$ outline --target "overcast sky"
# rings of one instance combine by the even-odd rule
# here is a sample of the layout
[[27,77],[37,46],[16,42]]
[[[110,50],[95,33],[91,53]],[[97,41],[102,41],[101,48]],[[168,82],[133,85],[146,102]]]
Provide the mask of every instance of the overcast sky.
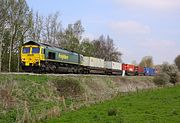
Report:
[[123,62],[130,63],[135,59],[138,63],[143,56],[153,56],[154,62],[156,64],[160,64],[165,61],[166,61],[172,64],[176,56],[180,54],[180,0],[27,0],[28,4],[35,11],[39,11],[39,13],[45,16],[49,14],[54,13],[58,11],[60,14],[60,20],[65,28],[69,23],[73,23],[78,20],[81,20],[85,30],[84,36],[90,37],[92,39],[99,37],[101,34],[108,35],[113,39],[116,46],[123,54]]

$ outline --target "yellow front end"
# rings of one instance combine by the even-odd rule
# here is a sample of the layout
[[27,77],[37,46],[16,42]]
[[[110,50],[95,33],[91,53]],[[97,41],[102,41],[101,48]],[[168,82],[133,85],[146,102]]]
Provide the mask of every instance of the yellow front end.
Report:
[[26,45],[22,47],[21,52],[21,62],[23,66],[39,66],[41,65],[41,61],[45,60],[44,59],[43,47],[35,45]]

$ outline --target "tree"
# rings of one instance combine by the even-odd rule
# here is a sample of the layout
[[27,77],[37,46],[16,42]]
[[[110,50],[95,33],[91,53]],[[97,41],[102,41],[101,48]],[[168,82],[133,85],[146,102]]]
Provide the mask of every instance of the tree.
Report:
[[7,11],[9,6],[8,3],[9,2],[5,0],[1,0],[0,3],[0,73],[2,69],[2,58],[3,44],[4,35],[6,23],[7,21],[7,17],[8,11]]
[[99,39],[93,41],[93,44],[95,48],[96,49],[94,53],[94,57],[105,59],[107,61],[112,61],[121,62],[121,54],[122,56],[121,52],[118,51],[117,48],[115,48],[113,41],[108,35],[106,39],[102,34],[99,38]]
[[81,48],[80,53],[86,56],[93,56],[94,54],[95,48],[91,41],[87,38],[85,40],[84,38],[80,45],[80,50]]
[[31,18],[31,22],[32,24],[31,29],[30,27],[28,34],[29,32],[29,37],[27,37],[31,40],[37,41],[41,42],[42,41],[42,37],[43,25],[43,16],[39,15],[39,14],[37,11],[34,17],[32,14]]
[[[19,53],[19,46],[22,46],[18,44],[21,43],[23,43],[25,33],[26,33],[29,28],[29,17],[31,13],[29,10],[29,8],[25,0],[17,0],[15,1],[13,0],[9,2],[10,6],[8,12],[9,16],[8,21],[9,19],[8,23],[10,26],[9,31],[10,29],[10,37],[9,54],[9,66],[8,70],[9,72],[11,71],[11,67],[12,63],[11,64],[13,52],[16,56],[16,54]],[[28,21],[25,20],[27,20],[28,18]]]
[[[1,0],[0,3],[0,72],[1,70],[1,63],[8,63],[8,71],[10,71],[18,66],[16,62],[18,61],[17,58],[19,54],[19,48],[23,42],[27,31],[28,31],[29,27],[29,18],[31,17],[33,17],[29,15],[33,12],[29,11],[29,8],[25,0]],[[4,66],[3,64],[3,70],[5,65]]]
[[147,56],[143,57],[139,65],[139,66],[144,67],[153,67],[154,66],[153,63],[153,57],[151,56]]
[[47,17],[46,18],[44,25],[45,29],[44,27],[43,34],[43,40],[44,42],[49,44],[54,45],[58,44],[58,40],[57,36],[58,38],[58,33],[61,32],[62,28],[61,23],[58,19],[59,18],[59,14],[57,11],[54,15],[52,14],[51,14]]
[[174,62],[175,60],[175,63],[179,70],[180,72],[180,55],[179,55],[175,58]]
[[17,52],[17,60],[18,58],[17,66],[17,70],[19,73],[20,63],[20,56],[21,48],[24,42],[29,36],[28,30],[29,32],[30,30],[33,25],[32,19],[33,17],[32,11],[30,11],[28,6],[27,6],[26,2],[21,3],[22,6],[20,16],[19,23],[20,21],[19,28],[17,35],[17,40],[18,40],[15,46],[16,46],[15,50],[17,50],[14,52]]
[[77,21],[73,24],[69,24],[67,28],[65,29],[64,33],[60,32],[59,35],[59,37],[63,38],[59,40],[59,45],[62,47],[67,49],[68,50],[79,52],[80,52],[80,43],[82,36],[83,31],[84,33],[84,29],[82,25],[80,20]]

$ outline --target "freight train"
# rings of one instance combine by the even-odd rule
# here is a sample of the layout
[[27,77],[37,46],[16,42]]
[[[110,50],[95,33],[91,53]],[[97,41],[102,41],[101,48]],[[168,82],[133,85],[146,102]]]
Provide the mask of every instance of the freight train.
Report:
[[112,75],[110,74],[117,75],[122,75],[122,73],[126,75],[139,75],[154,76],[155,74],[155,69],[153,68],[146,68],[148,67],[142,68],[142,67],[129,64],[127,64],[111,61],[105,61],[102,59],[91,57],[84,56],[81,54],[58,47],[49,45],[44,43],[41,43],[33,41],[28,41],[22,45],[21,52],[21,66],[23,71],[28,72],[49,73],[74,73],[89,74],[93,73],[98,74],[103,74]]

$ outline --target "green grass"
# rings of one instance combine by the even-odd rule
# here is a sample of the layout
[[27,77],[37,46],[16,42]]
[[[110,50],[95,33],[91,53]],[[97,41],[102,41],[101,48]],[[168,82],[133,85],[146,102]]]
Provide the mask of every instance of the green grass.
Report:
[[177,87],[169,87],[161,89],[149,90],[141,91],[137,93],[131,93],[121,96],[119,96],[110,101],[106,101],[102,103],[96,104],[92,106],[83,108],[77,111],[73,111],[64,113],[61,117],[53,119],[46,121],[46,123],[180,123],[180,86],[175,86]]
[[[57,93],[52,92],[55,90],[53,86],[48,82],[48,78],[46,76],[42,76],[22,75],[0,75],[0,98],[1,96],[0,105],[0,123],[5,123],[22,122],[27,119],[31,121],[38,119],[35,117],[39,114],[43,114],[42,113],[43,110],[47,111],[53,107],[54,106],[58,105],[55,100],[52,96],[56,97]],[[24,115],[28,116],[28,118],[25,118]],[[24,105],[26,101],[27,105]],[[26,112],[25,108],[26,109],[28,110]]]

